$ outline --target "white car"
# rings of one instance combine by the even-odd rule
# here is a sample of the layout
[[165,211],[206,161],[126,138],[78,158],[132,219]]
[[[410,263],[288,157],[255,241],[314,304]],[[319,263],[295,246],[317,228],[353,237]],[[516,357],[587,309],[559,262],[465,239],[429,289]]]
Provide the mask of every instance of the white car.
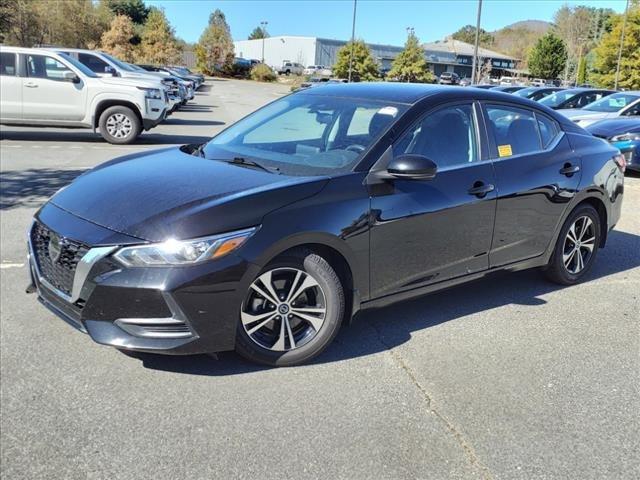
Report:
[[542,87],[546,86],[547,82],[545,80],[537,78],[532,80],[531,85],[533,87]]
[[332,72],[331,68],[321,65],[311,65],[306,67],[303,71],[304,76],[305,75],[331,76]]
[[557,111],[583,127],[604,119],[626,116],[640,117],[640,91],[631,91],[627,92],[621,92],[609,95],[587,105],[580,109],[561,109]]
[[298,63],[285,61],[281,67],[277,71],[278,74],[291,75],[289,74],[300,75],[304,72],[304,67]]
[[99,130],[104,139],[113,144],[127,144],[133,142],[143,130],[149,130],[165,119],[168,107],[166,93],[158,81],[139,78],[100,77],[81,63],[64,54],[41,49],[0,46],[0,124],[52,127],[81,127]]

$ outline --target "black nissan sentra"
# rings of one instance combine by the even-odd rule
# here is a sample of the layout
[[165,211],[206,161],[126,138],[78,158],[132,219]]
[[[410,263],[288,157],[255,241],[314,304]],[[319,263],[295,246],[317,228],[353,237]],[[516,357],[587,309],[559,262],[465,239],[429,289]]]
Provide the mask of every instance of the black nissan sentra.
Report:
[[32,281],[43,304],[96,341],[122,349],[172,354],[215,352],[235,349],[250,360],[272,365],[299,365],[323,351],[345,323],[363,308],[386,305],[481,277],[495,271],[541,267],[552,281],[566,285],[584,280],[621,213],[624,161],[617,150],[550,109],[520,97],[484,90],[407,84],[332,84],[286,96],[246,117],[205,143],[134,154],[105,163],[78,178],[38,210],[28,236]]

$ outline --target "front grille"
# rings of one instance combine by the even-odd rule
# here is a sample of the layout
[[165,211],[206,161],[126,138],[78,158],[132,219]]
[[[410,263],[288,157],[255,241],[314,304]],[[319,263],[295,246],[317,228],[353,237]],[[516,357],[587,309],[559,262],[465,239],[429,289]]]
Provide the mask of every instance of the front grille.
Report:
[[31,239],[35,262],[42,277],[55,288],[67,295],[71,295],[76,266],[90,248],[77,242],[58,235],[39,222],[35,222],[31,232]]

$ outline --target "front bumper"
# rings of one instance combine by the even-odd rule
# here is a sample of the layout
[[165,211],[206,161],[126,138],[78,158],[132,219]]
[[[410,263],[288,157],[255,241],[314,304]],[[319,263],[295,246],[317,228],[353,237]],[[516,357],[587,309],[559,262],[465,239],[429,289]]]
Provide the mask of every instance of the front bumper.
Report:
[[[75,268],[74,286],[80,274],[81,285],[72,292],[59,289],[43,275],[39,264],[48,260],[43,253],[35,249],[33,235],[29,235],[29,261],[32,283],[36,287],[39,299],[51,311],[77,329],[86,333],[96,342],[124,349],[171,354],[188,354],[217,352],[233,349],[240,305],[251,280],[257,273],[258,267],[233,254],[212,262],[186,267],[162,268],[125,268],[110,256],[118,247],[101,245],[103,239],[116,240],[119,245],[137,243],[141,241],[115,233],[80,219],[47,203],[36,216],[36,220],[47,229],[70,241],[96,246],[91,247]],[[99,255],[82,271],[81,264],[90,253],[97,250],[105,254]]]

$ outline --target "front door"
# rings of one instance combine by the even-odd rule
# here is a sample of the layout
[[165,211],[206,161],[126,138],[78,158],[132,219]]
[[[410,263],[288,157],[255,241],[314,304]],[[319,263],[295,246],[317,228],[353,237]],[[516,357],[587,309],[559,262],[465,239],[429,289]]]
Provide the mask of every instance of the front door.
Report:
[[67,72],[75,73],[66,65],[54,58],[43,54],[27,54],[26,59],[26,77],[22,78],[23,114],[24,119],[59,121],[81,121],[86,115],[87,88],[82,80],[78,83],[73,83],[64,77]]
[[2,52],[0,55],[0,116],[3,120],[22,119],[22,79],[18,76],[17,65],[17,55],[12,52]]
[[478,126],[472,103],[446,106],[428,114],[416,122],[393,146],[393,156],[409,153],[424,155],[438,165],[438,172],[432,180],[411,180],[397,179],[389,181],[381,188],[371,188],[370,274],[372,298],[415,288],[487,269],[493,229],[496,197],[492,163],[480,160]]

